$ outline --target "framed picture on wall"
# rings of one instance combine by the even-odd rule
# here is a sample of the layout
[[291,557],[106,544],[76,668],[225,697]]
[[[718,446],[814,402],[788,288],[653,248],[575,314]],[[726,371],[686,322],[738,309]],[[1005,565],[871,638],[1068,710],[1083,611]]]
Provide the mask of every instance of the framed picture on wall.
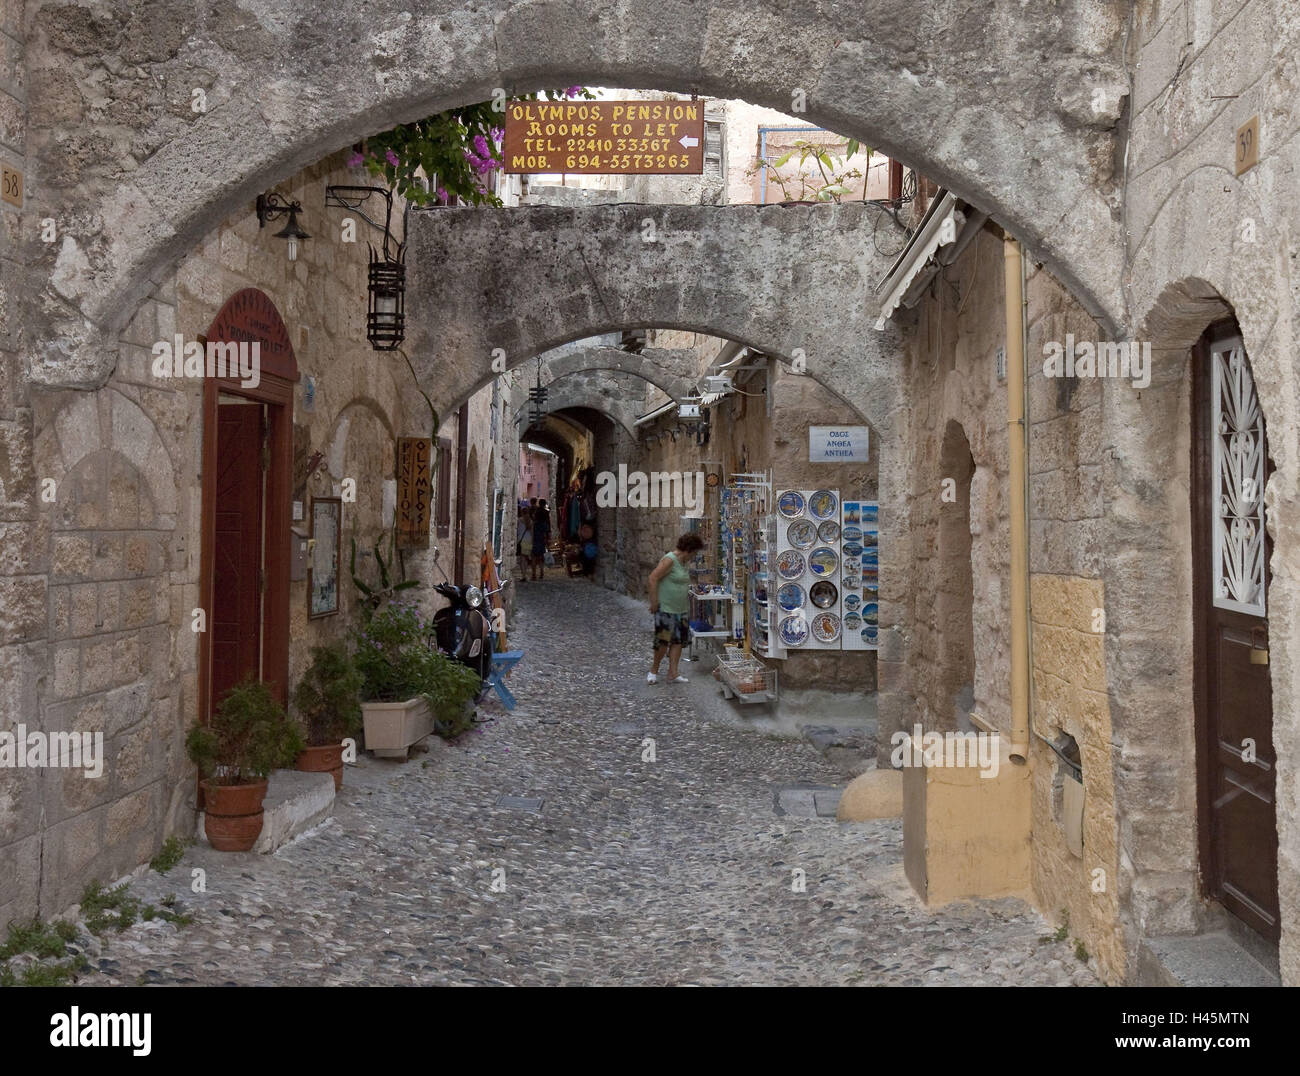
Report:
[[316,618],[339,613],[339,572],[341,563],[342,503],[339,497],[311,498],[311,536],[313,540],[308,570],[309,618]]

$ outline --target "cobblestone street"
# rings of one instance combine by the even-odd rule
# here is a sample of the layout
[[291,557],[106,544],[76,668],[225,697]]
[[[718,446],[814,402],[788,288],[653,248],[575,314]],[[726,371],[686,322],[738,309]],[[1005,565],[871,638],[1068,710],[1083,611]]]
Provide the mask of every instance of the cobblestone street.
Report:
[[[180,927],[154,919],[105,936],[85,983],[325,984],[1092,984],[1096,979],[1037,913],[1015,899],[954,905],[936,913],[924,910],[903,877],[901,822],[850,824],[778,813],[774,789],[795,782],[842,786],[847,779],[803,740],[781,739],[700,716],[690,695],[714,688],[708,674],[684,663],[691,685],[645,685],[649,636],[645,606],[582,581],[560,579],[522,585],[511,643],[527,652],[511,679],[519,707],[509,714],[492,698],[481,712],[491,720],[451,745],[439,741],[404,764],[364,758],[347,772],[333,818],[273,855],[218,854],[197,846],[165,877],[151,871],[131,883],[132,894],[154,902],[173,892],[194,921]],[[542,799],[539,812],[496,806],[502,795]],[[206,871],[206,892],[189,892],[193,869]],[[792,891],[793,869],[806,872],[806,893]],[[645,739],[653,737],[657,761],[642,762]]]

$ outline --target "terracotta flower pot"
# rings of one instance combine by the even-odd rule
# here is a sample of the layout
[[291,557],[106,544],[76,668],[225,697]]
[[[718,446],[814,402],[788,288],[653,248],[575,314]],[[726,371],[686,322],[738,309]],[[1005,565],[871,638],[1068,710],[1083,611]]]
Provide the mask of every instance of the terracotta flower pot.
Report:
[[336,791],[340,790],[343,782],[343,743],[307,747],[296,757],[295,768],[300,771],[309,772],[328,772],[333,776]]
[[204,790],[204,828],[208,841],[214,849],[225,851],[248,851],[253,847],[261,833],[263,822],[263,802],[267,788],[267,779],[263,779],[246,784],[226,785],[207,780],[202,782]]

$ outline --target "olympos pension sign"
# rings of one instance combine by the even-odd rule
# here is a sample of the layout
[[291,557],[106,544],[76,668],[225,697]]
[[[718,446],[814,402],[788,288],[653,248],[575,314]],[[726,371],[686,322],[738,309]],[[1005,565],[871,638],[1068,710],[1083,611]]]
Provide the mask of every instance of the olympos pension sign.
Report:
[[702,101],[531,101],[510,103],[507,110],[504,142],[505,172],[514,174],[545,173],[595,174],[701,174],[703,170],[704,105]]

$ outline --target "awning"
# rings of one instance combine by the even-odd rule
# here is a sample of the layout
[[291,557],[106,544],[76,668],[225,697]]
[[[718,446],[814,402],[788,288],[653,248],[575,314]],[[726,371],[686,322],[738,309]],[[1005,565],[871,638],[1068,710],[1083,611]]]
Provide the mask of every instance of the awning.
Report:
[[942,191],[931,205],[912,239],[895,262],[876,292],[883,302],[874,328],[882,332],[886,323],[900,305],[912,306],[920,292],[940,266],[932,261],[939,248],[955,243],[966,221],[963,204],[950,192]]

